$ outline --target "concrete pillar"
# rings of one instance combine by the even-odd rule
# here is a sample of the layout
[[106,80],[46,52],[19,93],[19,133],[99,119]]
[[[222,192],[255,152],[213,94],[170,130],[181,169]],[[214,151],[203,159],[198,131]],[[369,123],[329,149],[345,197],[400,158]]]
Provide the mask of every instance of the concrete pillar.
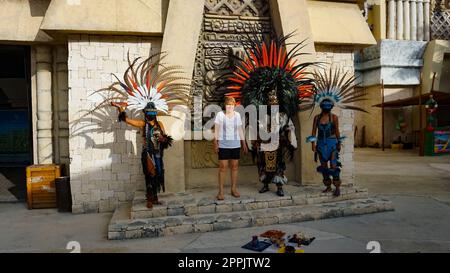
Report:
[[[304,0],[289,1],[283,0],[269,0],[273,25],[278,35],[286,35],[295,31],[295,36],[288,40],[293,43],[300,42],[306,39],[302,52],[310,54],[311,55],[302,55],[298,61],[305,62],[313,62],[316,60],[315,55],[314,41],[312,35],[312,30],[307,6],[308,1]],[[293,47],[293,45],[288,44],[287,48]],[[300,28],[297,26],[303,26]]]
[[53,148],[52,137],[53,133],[52,117],[52,57],[51,48],[47,46],[36,46],[36,73],[37,107],[37,140],[38,164],[53,164]]
[[424,0],[424,39],[425,41],[429,41],[430,39],[430,0]]
[[[269,0],[273,25],[278,35],[286,35],[294,31],[297,34],[288,41],[293,44],[287,45],[288,49],[292,48],[294,43],[298,43],[306,39],[306,43],[301,52],[310,54],[308,55],[303,55],[298,58],[298,63],[303,62],[312,62],[316,61],[316,52],[314,46],[314,42],[312,39],[312,32],[307,5],[308,1],[302,0],[291,1],[281,0]],[[311,134],[311,120],[309,113],[303,112],[297,115],[299,122],[297,129],[298,135],[298,149],[294,158],[296,166],[296,179],[303,184],[317,183],[316,163],[312,160],[313,154],[311,151],[311,144],[307,144],[304,140]],[[298,26],[302,26],[300,29]]]
[[403,14],[404,20],[404,39],[406,40],[410,40],[411,35],[410,18],[410,0],[405,0],[403,5],[404,11],[404,16]]
[[410,16],[411,26],[410,39],[413,40],[417,40],[417,0],[411,0],[410,3]]
[[[182,66],[185,73],[185,78],[189,78],[193,75],[196,52],[203,18],[204,4],[204,0],[171,0],[169,4],[166,23],[163,38],[161,51],[169,54],[165,59],[164,63],[172,65],[178,65]],[[184,139],[180,140],[175,140],[172,146],[165,154],[165,180],[167,192],[184,192],[186,188],[185,173]],[[182,118],[180,119],[168,116],[164,116],[160,119],[163,123],[168,133],[173,136],[184,135],[184,121],[182,115],[176,115]]]
[[388,39],[394,39],[396,38],[395,23],[395,15],[396,11],[395,0],[388,0]]
[[396,36],[397,40],[403,40],[403,0],[397,0],[397,18],[396,23],[397,21],[396,33],[397,31]]
[[68,110],[68,62],[68,56],[67,45],[60,45],[55,47],[55,85],[56,83],[53,102],[56,104],[54,108],[55,110],[55,128],[54,132],[56,136],[54,137],[55,141],[55,163],[64,164],[66,173],[69,174],[69,133]]
[[424,19],[423,4],[423,0],[417,0],[417,40],[422,41],[424,40]]

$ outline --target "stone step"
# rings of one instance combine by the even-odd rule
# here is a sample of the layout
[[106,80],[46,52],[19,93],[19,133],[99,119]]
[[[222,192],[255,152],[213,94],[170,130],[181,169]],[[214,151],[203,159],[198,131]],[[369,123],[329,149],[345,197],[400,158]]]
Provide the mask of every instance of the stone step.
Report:
[[257,193],[257,188],[249,187],[243,187],[240,189],[241,193],[241,198],[235,198],[227,195],[225,200],[221,201],[215,200],[216,189],[192,190],[189,192],[177,194],[161,194],[159,200],[164,203],[161,205],[156,205],[151,209],[147,209],[145,195],[143,191],[137,191],[132,203],[131,214],[131,219],[157,218],[159,217],[183,215],[188,216],[204,214],[259,210],[260,209],[324,203],[342,201],[368,197],[368,193],[366,189],[359,188],[352,186],[342,186],[340,197],[335,197],[330,193],[321,193],[323,187],[317,186],[302,186],[288,185],[284,187],[285,197],[278,197],[273,191],[261,194]]
[[365,198],[342,201],[316,204],[296,205],[285,207],[266,208],[246,211],[226,212],[220,212],[208,214],[200,214],[188,216],[184,215],[168,216],[155,218],[131,219],[130,214],[131,204],[119,207],[115,212],[108,227],[108,239],[113,240],[142,238],[145,237],[156,237],[188,233],[198,233],[256,226],[260,226],[298,222],[330,218],[366,214],[394,210],[392,203],[386,199],[376,198]]

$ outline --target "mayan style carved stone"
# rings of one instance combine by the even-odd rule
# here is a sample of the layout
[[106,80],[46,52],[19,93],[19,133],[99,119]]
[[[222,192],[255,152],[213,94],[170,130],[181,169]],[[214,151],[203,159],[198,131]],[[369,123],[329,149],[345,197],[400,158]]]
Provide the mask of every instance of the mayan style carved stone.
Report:
[[239,49],[240,45],[239,41],[243,39],[251,30],[256,30],[266,34],[272,33],[272,29],[269,14],[269,5],[267,0],[205,0],[205,7],[204,17],[195,63],[195,69],[193,77],[194,85],[192,96],[202,96],[204,106],[210,103],[220,103],[226,90],[217,87],[218,84],[217,79],[230,67],[229,58],[230,52],[234,49]]
[[262,0],[205,0],[205,13],[208,14],[232,15],[243,16],[269,16],[269,6],[268,1]]
[[[192,155],[191,159],[192,164],[192,168],[196,169],[199,168],[217,168],[219,164],[217,154],[215,154],[213,146],[213,142],[211,141],[201,140],[203,141],[192,141],[191,143]],[[253,165],[253,162],[250,154],[246,155],[242,155],[238,165],[244,166]]]

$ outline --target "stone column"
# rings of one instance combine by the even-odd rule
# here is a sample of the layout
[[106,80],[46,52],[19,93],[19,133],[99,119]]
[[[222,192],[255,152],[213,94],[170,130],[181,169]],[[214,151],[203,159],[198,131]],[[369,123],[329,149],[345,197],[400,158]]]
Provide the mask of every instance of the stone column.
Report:
[[[171,0],[169,4],[161,51],[169,53],[165,60],[165,62],[171,65],[178,65],[182,66],[185,73],[185,77],[191,77],[194,70],[195,57],[203,18],[204,4],[204,0],[192,0],[188,1],[182,0]],[[173,145],[165,154],[165,179],[167,192],[184,192],[186,188],[185,173],[185,164],[184,139],[174,141]],[[168,116],[160,117],[168,133],[173,136],[184,135],[184,118],[182,114],[174,113],[174,115],[179,115],[180,119]]]
[[396,38],[395,23],[395,15],[396,11],[395,0],[388,0],[388,39],[394,39]]
[[410,3],[410,18],[411,26],[410,39],[413,40],[417,40],[417,0],[411,0]]
[[402,40],[403,38],[403,0],[397,0],[397,18],[396,23],[397,21],[396,32],[397,32],[396,39],[398,40]]
[[404,11],[404,15],[403,13],[404,19],[404,39],[406,40],[410,40],[411,35],[410,20],[410,0],[404,0],[404,6],[403,4]]
[[[310,16],[307,10],[308,1],[304,0],[289,1],[279,0],[269,0],[273,26],[279,35],[286,35],[296,30],[296,35],[289,41],[292,43],[300,42],[307,38],[307,45],[302,50],[303,53],[308,53],[309,55],[298,56],[297,63],[312,62],[316,62],[316,52],[312,38],[312,31],[310,21]],[[313,156],[311,149],[311,144],[303,140],[311,134],[311,120],[308,111],[297,113],[298,123],[296,122],[298,144],[299,146],[294,157],[294,161],[296,165],[296,180],[302,184],[317,183],[316,163],[312,160]],[[293,45],[289,44],[286,48],[292,49]],[[303,26],[299,30],[298,26]]]
[[425,41],[429,41],[430,39],[430,0],[424,0],[424,39]]
[[422,41],[424,40],[424,19],[423,4],[423,0],[417,0],[417,40]]
[[[56,162],[65,165],[65,170],[68,175],[69,171],[69,133],[68,110],[68,54],[67,45],[60,45],[56,47],[55,53],[56,61],[55,63],[56,73],[55,99],[53,100],[56,104],[55,110],[56,112],[55,118],[56,122],[56,128],[55,133],[58,138],[54,140],[58,147],[57,156],[55,159]],[[55,156],[56,154],[56,148],[55,150]]]
[[37,142],[38,164],[53,164],[53,147],[52,138],[53,134],[52,129],[52,95],[51,91],[52,87],[52,57],[51,48],[47,46],[36,46],[36,67],[37,113]]

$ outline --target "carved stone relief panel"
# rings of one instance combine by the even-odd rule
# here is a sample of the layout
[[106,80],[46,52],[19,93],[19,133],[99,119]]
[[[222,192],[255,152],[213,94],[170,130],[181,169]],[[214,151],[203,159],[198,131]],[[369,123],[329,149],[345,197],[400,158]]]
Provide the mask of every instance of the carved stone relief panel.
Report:
[[[272,35],[273,31],[268,0],[205,0],[204,17],[197,50],[193,78],[193,90],[191,96],[201,97],[202,105],[196,107],[203,108],[210,103],[221,104],[225,93],[228,92],[225,88],[220,86],[220,77],[225,73],[229,72],[231,64],[229,56],[237,51],[242,51],[240,41],[245,39],[248,34],[256,30],[261,35]],[[196,141],[191,141],[193,168],[212,167],[217,167],[217,162],[211,158],[216,156],[209,156],[204,152],[207,144]],[[201,128],[202,120],[194,120],[193,127]],[[249,164],[249,158],[243,160]],[[201,109],[192,109],[195,111],[201,111]]]
[[269,16],[269,6],[268,1],[260,0],[205,0],[205,13],[208,14],[231,15],[244,16],[258,16],[262,17],[265,16]]

